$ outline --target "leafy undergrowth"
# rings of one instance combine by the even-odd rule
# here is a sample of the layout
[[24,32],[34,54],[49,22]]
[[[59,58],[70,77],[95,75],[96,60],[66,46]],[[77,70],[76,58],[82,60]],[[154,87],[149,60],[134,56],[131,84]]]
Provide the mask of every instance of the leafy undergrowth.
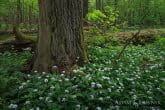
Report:
[[164,102],[165,78],[164,80],[165,68],[165,39],[161,38],[154,43],[146,46],[129,46],[126,50],[123,57],[119,60],[115,60],[121,49],[121,46],[113,46],[108,42],[104,47],[100,47],[95,44],[88,46],[90,55],[90,64],[88,64],[76,71],[82,71],[88,74],[88,75],[84,77],[80,76],[68,76],[56,74],[46,74],[43,71],[42,75],[38,73],[26,74],[23,72],[25,65],[27,61],[31,56],[30,52],[25,51],[17,53],[13,51],[1,53],[0,56],[0,108],[3,110],[58,110],[102,110],[132,110],[136,109],[155,110],[159,110],[163,109]]

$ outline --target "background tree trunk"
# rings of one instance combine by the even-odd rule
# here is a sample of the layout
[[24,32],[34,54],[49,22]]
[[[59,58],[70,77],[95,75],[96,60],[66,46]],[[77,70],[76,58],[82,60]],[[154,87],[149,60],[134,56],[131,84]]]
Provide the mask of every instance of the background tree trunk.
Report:
[[87,61],[87,57],[86,52],[84,46],[84,40],[82,28],[83,9],[83,5],[82,0],[39,0],[40,14],[40,22],[39,39],[35,57],[32,71],[36,70],[40,72],[50,72],[50,69],[51,71],[54,64],[58,67],[58,72],[60,72],[64,71],[69,72],[71,67],[75,64],[82,64]]
[[86,17],[88,13],[88,11],[89,1],[87,0],[83,0],[83,15],[84,21],[83,19],[84,23],[83,21],[83,26],[88,26],[87,19],[86,21]]
[[19,26],[19,25],[21,21],[21,1],[19,0],[17,0],[17,10],[16,23],[15,25],[18,26]]
[[88,6],[89,4],[88,0],[83,0],[83,18],[85,18],[88,13]]
[[96,0],[96,9],[102,11],[103,9],[103,5],[102,2],[103,4],[102,0]]
[[28,36],[22,33],[19,29],[21,21],[22,16],[21,18],[22,13],[21,15],[22,11],[21,13],[22,10],[21,9],[22,5],[21,7],[21,1],[19,0],[17,0],[17,10],[16,17],[15,21],[13,25],[13,33],[15,36],[16,41],[22,43],[26,42],[24,43],[29,42],[35,42],[35,38],[31,37],[33,36]]

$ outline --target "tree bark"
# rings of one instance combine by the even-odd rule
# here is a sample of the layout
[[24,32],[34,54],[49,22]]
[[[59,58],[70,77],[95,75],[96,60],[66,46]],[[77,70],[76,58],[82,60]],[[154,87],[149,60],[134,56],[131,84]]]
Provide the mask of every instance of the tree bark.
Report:
[[68,73],[69,73],[71,67],[75,64],[83,64],[83,63],[88,61],[86,53],[84,46],[84,40],[82,28],[82,24],[83,12],[82,7],[83,9],[83,4],[82,0],[39,0],[40,18],[40,23],[39,36],[38,43],[35,56],[34,57],[34,62],[32,65],[32,71],[36,70],[40,72],[50,72],[53,68],[55,64],[57,67],[57,72],[61,72],[64,71]]

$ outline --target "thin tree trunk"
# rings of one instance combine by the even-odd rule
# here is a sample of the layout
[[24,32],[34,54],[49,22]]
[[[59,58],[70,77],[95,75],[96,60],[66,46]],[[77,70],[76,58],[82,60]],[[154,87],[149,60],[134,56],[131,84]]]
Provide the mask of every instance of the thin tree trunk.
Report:
[[17,13],[16,18],[15,26],[19,26],[21,17],[21,4],[20,0],[17,0],[17,12],[16,15]]
[[83,0],[83,18],[85,18],[88,13],[88,4],[89,6],[88,0]]
[[102,0],[96,0],[96,9],[102,11],[103,9],[103,7]]
[[29,20],[29,31],[31,29],[32,21],[32,7],[30,3],[29,8],[29,18],[28,16]]
[[15,22],[13,28],[13,34],[15,35],[16,41],[24,43],[22,42],[35,42],[35,38],[31,36],[28,36],[22,33],[19,29],[19,28],[21,21],[21,4],[20,0],[17,0],[17,13]]

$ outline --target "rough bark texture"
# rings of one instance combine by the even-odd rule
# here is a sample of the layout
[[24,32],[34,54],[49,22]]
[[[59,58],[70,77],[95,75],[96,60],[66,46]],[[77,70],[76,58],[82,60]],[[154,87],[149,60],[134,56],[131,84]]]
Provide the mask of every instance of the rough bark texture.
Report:
[[50,72],[50,69],[51,71],[54,64],[58,67],[58,72],[65,71],[67,72],[74,64],[82,64],[87,61],[87,56],[84,47],[84,41],[82,29],[82,22],[83,14],[82,7],[83,5],[82,0],[39,0],[40,12],[40,25],[39,36],[38,45],[35,58],[34,59],[34,63],[32,71],[33,70],[37,70],[40,72]]
[[39,18],[39,35],[37,47],[36,52],[34,58],[34,64],[31,65],[33,66],[32,69],[33,71],[37,70],[41,72],[44,71],[44,72],[48,72],[49,68],[49,66],[51,63],[51,59],[50,44],[51,40],[50,36],[50,32],[48,24],[48,15],[46,7],[47,3],[47,0],[39,0],[39,11],[40,9]]

